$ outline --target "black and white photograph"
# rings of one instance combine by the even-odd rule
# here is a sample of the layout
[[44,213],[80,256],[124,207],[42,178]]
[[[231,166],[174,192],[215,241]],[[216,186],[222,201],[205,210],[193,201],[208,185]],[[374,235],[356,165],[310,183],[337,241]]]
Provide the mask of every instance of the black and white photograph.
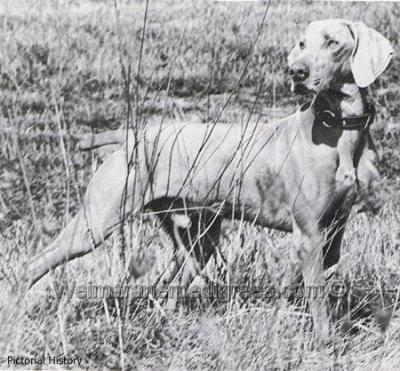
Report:
[[400,1],[263,0],[259,1],[164,0],[0,0],[0,370],[245,370],[292,371],[400,370]]

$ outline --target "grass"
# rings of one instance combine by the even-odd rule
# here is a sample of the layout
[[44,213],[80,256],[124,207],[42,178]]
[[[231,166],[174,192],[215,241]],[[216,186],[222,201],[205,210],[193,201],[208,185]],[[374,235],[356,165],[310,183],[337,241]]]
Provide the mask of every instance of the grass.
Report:
[[[374,314],[390,304],[397,305],[399,281],[400,211],[399,90],[400,62],[395,58],[391,67],[370,90],[379,113],[373,134],[382,158],[380,168],[384,178],[378,193],[385,201],[378,215],[353,214],[346,232],[340,270],[352,286],[351,299],[339,305],[354,309],[339,320],[339,325],[351,318],[359,330],[354,334],[338,332],[324,349],[314,349],[308,313],[284,300],[246,300],[235,295],[224,303],[184,305],[178,313],[165,311],[152,301],[85,300],[65,295],[58,299],[52,283],[120,283],[123,268],[120,258],[121,240],[117,234],[94,253],[70,263],[44,279],[26,296],[18,293],[26,262],[52,240],[79,206],[79,199],[101,158],[97,153],[83,154],[76,149],[77,140],[85,133],[119,127],[127,118],[126,90],[121,68],[137,76],[145,3],[140,1],[119,3],[119,29],[113,3],[104,1],[4,1],[0,6],[0,92],[2,100],[0,119],[0,260],[1,296],[0,367],[7,367],[7,355],[81,355],[84,368],[195,369],[369,369],[392,370],[400,367],[399,316],[396,310],[386,331],[381,331],[382,320]],[[141,104],[142,117],[155,122],[165,114],[169,120],[208,121],[216,118],[242,73],[248,59],[249,65],[237,91],[220,118],[223,122],[236,122],[247,119],[258,91],[261,96],[255,110],[265,121],[294,111],[299,98],[289,95],[286,74],[286,56],[302,29],[312,20],[333,17],[361,20],[385,34],[398,52],[400,6],[394,3],[285,2],[273,3],[268,12],[265,25],[251,56],[250,51],[265,9],[264,3],[150,2],[140,73],[130,86],[129,94]],[[290,236],[239,223],[225,222],[220,258],[208,268],[210,276],[223,283],[271,284],[279,288],[289,267]],[[136,282],[150,284],[172,254],[170,242],[165,234],[159,234],[157,221],[150,217],[148,223],[138,228],[149,232],[140,246],[132,242],[125,253],[138,259],[151,271]],[[387,289],[396,289],[391,295],[383,294]]]

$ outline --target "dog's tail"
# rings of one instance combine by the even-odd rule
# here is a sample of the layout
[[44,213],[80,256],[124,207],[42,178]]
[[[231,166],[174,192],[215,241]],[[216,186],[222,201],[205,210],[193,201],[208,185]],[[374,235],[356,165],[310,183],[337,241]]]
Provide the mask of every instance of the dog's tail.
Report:
[[126,138],[126,131],[122,130],[112,130],[96,134],[93,133],[85,135],[79,142],[79,149],[83,151],[88,151],[100,147],[110,145],[124,145]]

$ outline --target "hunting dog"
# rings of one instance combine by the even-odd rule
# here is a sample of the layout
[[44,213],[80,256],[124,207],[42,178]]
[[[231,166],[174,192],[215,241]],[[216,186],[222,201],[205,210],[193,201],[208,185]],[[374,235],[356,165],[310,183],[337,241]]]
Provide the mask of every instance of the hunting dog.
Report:
[[[387,68],[393,53],[389,41],[379,33],[363,24],[340,19],[329,19],[312,22],[306,29],[304,35],[289,54],[288,61],[293,91],[313,91],[313,100],[288,117],[272,123],[216,124],[173,124],[145,127],[134,130],[100,134],[82,145],[91,148],[112,142],[124,144],[106,160],[96,172],[90,182],[80,210],[50,246],[33,258],[28,267],[28,275],[31,286],[50,270],[65,262],[88,253],[101,244],[127,215],[135,216],[149,208],[160,215],[162,223],[171,236],[180,253],[184,244],[188,247],[174,262],[173,266],[166,274],[166,282],[182,282],[187,286],[205,265],[215,251],[220,232],[222,218],[237,218],[279,230],[293,232],[293,258],[301,273],[306,286],[324,285],[324,270],[338,262],[344,228],[359,187],[369,187],[378,175],[376,168],[377,157],[369,132],[374,116],[373,106],[367,101],[367,87]],[[325,297],[310,298],[308,303],[314,322],[314,330],[318,339],[325,339],[330,331]]]

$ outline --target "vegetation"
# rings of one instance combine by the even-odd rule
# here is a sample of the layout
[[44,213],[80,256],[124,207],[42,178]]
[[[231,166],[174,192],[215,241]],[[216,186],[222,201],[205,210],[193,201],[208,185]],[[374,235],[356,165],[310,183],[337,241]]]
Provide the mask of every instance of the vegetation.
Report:
[[[232,3],[228,2],[150,1],[147,18],[144,23],[146,2],[79,1],[20,1],[0,3],[0,92],[1,98],[0,127],[0,354],[0,367],[7,366],[7,355],[41,356],[63,354],[82,357],[82,368],[197,369],[375,369],[390,370],[400,368],[400,325],[398,311],[394,310],[388,327],[386,307],[396,308],[399,296],[400,273],[400,124],[400,62],[395,57],[390,68],[370,89],[378,114],[373,136],[381,156],[382,187],[375,192],[384,204],[377,215],[354,213],[346,231],[340,270],[351,286],[349,298],[339,303],[338,330],[324,349],[314,349],[309,315],[301,303],[296,306],[288,300],[247,299],[234,294],[224,302],[208,304],[201,301],[185,304],[176,312],[168,312],[151,300],[81,299],[65,291],[59,298],[53,284],[119,284],[124,267],[120,257],[121,240],[117,230],[112,239],[88,256],[69,263],[41,281],[28,295],[19,284],[26,274],[26,263],[52,240],[77,209],[86,186],[102,157],[99,153],[81,153],[75,145],[84,133],[101,131],[140,121],[156,122],[165,117],[169,120],[241,122],[253,114],[265,122],[293,111],[298,103],[308,97],[291,96],[287,85],[286,56],[300,33],[309,22],[320,18],[337,17],[363,21],[386,35],[398,52],[400,7],[397,3],[283,1],[270,4],[264,25],[260,28],[267,2]],[[226,222],[219,259],[207,269],[211,277],[221,283],[246,283],[281,288],[285,273],[289,270],[290,236],[245,224]],[[150,216],[147,224],[137,226],[148,233],[140,246],[132,235],[126,254],[140,260],[151,271],[136,282],[149,285],[171,255],[171,244],[166,235],[158,232],[158,221]],[[356,330],[347,332],[339,330],[351,320]]]

